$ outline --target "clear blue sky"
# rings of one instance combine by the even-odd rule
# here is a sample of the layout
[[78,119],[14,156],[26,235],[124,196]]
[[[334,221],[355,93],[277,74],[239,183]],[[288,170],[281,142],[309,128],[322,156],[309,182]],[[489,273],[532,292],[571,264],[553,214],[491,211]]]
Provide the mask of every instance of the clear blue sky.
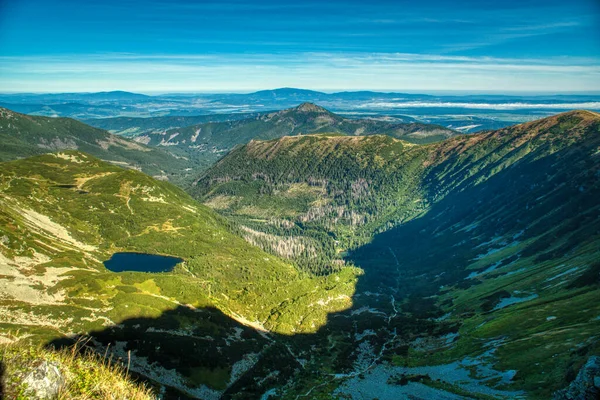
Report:
[[68,1],[0,0],[0,91],[41,92],[120,90],[143,92],[186,91],[246,91],[287,86],[329,91],[358,89],[428,91],[450,90],[511,91],[600,91],[600,0],[505,0],[321,1],[188,1],[146,0]]

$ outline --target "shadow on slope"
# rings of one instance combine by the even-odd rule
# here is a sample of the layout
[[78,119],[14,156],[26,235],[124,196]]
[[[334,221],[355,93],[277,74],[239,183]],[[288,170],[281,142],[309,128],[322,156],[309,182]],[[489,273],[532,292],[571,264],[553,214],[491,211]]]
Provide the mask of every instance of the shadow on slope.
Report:
[[[131,356],[131,369],[141,377],[146,377],[179,389],[185,389],[192,399],[199,396],[211,398],[211,390],[201,389],[204,384],[216,392],[224,390],[228,385],[233,366],[237,365],[239,370],[234,373],[244,372],[248,365],[252,366],[255,354],[264,353],[273,346],[271,338],[239,323],[214,308],[196,309],[183,306],[179,306],[171,310],[166,311],[156,318],[132,318],[100,331],[90,332],[84,335],[54,340],[47,345],[54,347],[71,346],[78,342],[85,343],[99,352],[107,354],[126,364]],[[173,390],[169,390],[169,398],[185,398],[187,397]],[[282,370],[289,366],[281,365]]]
[[5,393],[4,383],[5,379],[5,368],[3,362],[0,361],[0,399],[4,399]]
[[[382,345],[388,341],[387,329],[402,327],[407,333],[410,329],[415,333],[422,331],[426,326],[411,325],[411,319],[405,316],[397,316],[391,326],[385,315],[366,318],[352,318],[352,310],[334,315],[332,320],[315,334],[301,334],[288,336],[256,331],[237,322],[216,309],[192,309],[182,305],[155,318],[132,318],[100,331],[89,332],[84,335],[53,340],[47,346],[58,348],[82,342],[96,351],[124,364],[130,364],[130,369],[138,379],[159,382],[167,386],[166,399],[200,398],[205,399],[250,399],[259,398],[270,389],[284,386],[292,381],[299,385],[298,390],[305,391],[317,382],[335,382],[334,373],[346,373],[350,377],[366,371],[373,361],[379,361],[378,353]],[[361,372],[355,372],[357,356],[354,349],[360,341],[369,343],[377,352],[369,362],[359,367]],[[356,340],[355,332],[367,330],[376,330],[381,334],[371,336],[363,340]]]
[[434,183],[443,166],[432,170],[428,177],[431,207],[426,213],[411,221],[376,236],[372,242],[350,253],[348,259],[366,271],[361,284],[368,287],[376,287],[393,279],[398,281],[398,291],[404,295],[434,296],[442,286],[453,285],[465,288],[464,278],[469,274],[464,268],[475,261],[484,259],[505,248],[523,243],[519,257],[532,257],[535,263],[563,257],[577,247],[598,240],[600,229],[597,222],[600,218],[600,184],[599,180],[600,164],[593,154],[600,142],[596,140],[581,146],[566,149],[541,158],[532,153],[499,172],[494,171],[505,159],[486,165],[471,165],[467,172],[478,171],[467,177],[457,173],[458,190],[450,191],[442,200],[435,202],[436,193],[446,191],[448,185],[453,188],[454,182],[446,183],[446,187]]
[[[597,138],[583,146],[573,147],[539,158],[532,154],[499,172],[492,173],[500,162],[485,166],[460,184],[460,190],[453,191],[437,202],[422,216],[375,237],[372,242],[350,253],[348,259],[365,271],[356,296],[366,289],[381,293],[387,291],[403,301],[400,307],[403,313],[420,318],[443,319],[461,324],[460,341],[448,356],[435,352],[423,352],[421,361],[451,362],[453,356],[463,356],[492,349],[500,368],[519,370],[516,385],[541,398],[548,398],[556,390],[566,385],[589,355],[599,354],[597,306],[600,295],[595,279],[590,279],[597,269],[594,263],[600,256],[600,164],[595,153],[599,144]],[[444,189],[430,185],[431,198]],[[441,172],[433,169],[432,176]]]

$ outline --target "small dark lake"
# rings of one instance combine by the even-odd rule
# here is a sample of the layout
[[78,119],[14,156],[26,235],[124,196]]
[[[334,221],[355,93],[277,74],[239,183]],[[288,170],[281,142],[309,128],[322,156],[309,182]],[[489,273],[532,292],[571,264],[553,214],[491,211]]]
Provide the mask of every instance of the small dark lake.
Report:
[[135,271],[136,272],[169,272],[179,263],[185,260],[175,257],[158,255],[141,253],[125,252],[114,253],[109,260],[103,262],[107,269],[113,272]]

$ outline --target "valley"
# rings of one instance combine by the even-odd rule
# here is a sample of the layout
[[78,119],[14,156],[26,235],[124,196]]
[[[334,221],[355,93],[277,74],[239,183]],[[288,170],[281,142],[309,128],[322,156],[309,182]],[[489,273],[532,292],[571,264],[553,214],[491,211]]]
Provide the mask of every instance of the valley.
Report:
[[412,1],[134,0],[72,1],[0,0],[0,400],[600,400],[600,34],[599,0]]
[[[3,110],[0,131],[3,143],[19,143],[19,150],[7,150],[0,167],[1,339],[3,343],[30,343],[61,347],[81,340],[98,353],[112,356],[166,398],[238,399],[369,398],[375,392],[380,399],[412,398],[548,398],[570,384],[590,357],[600,353],[600,283],[598,279],[600,199],[600,115],[587,111],[574,111],[493,131],[463,136],[440,126],[345,119],[311,103],[238,121],[217,122],[139,133],[132,141],[77,123],[69,132],[77,146],[40,147],[42,132],[63,132],[64,120],[24,116]],[[131,252],[170,256],[184,260],[165,272],[108,271],[102,263],[117,253]],[[167,176],[171,183],[145,175]],[[137,167],[125,169],[118,162]],[[189,168],[184,179],[178,173]]]
[[[266,250],[296,262],[300,267],[317,274],[338,270],[340,264],[360,267],[364,272],[357,284],[353,308],[368,313],[371,324],[381,329],[357,328],[356,338],[370,331],[378,339],[368,353],[374,354],[385,345],[396,344],[395,350],[384,348],[401,375],[423,373],[431,366],[457,363],[485,364],[484,360],[516,376],[499,384],[517,388],[547,399],[554,389],[535,385],[549,374],[557,381],[568,367],[577,370],[587,355],[597,352],[598,281],[596,275],[598,252],[598,191],[599,114],[579,111],[476,136],[461,136],[425,146],[416,146],[386,137],[346,138],[326,135],[253,142],[229,154],[197,181],[198,197],[245,227],[271,235],[249,239]],[[291,239],[329,250],[321,253],[319,263],[301,253],[290,254],[271,244]],[[383,321],[401,320],[402,316],[412,321],[393,330]],[[403,392],[391,390],[389,399]],[[497,376],[491,369],[481,375]],[[410,334],[411,323],[420,327]],[[396,301],[403,313],[396,313]],[[359,382],[347,385],[356,389]]]

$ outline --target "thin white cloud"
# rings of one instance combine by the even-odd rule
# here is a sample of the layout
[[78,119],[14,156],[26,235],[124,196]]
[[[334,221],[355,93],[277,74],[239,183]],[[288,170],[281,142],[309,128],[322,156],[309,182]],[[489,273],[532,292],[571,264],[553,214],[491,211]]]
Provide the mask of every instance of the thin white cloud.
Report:
[[476,103],[450,102],[429,102],[409,101],[405,102],[400,101],[396,102],[372,102],[360,104],[355,108],[362,108],[371,110],[376,109],[396,109],[419,108],[456,108],[475,109],[498,110],[542,109],[547,110],[556,110],[579,109],[596,110],[600,109],[600,102],[563,103],[554,103],[550,104],[544,103]]
[[581,21],[565,21],[561,22],[546,24],[530,25],[526,25],[507,27],[502,30],[506,31],[545,31],[558,29],[563,28],[567,28],[574,27],[583,25]]
[[292,86],[325,90],[329,89],[420,90],[457,90],[582,91],[600,90],[600,59],[563,57],[542,59],[524,59],[454,56],[430,54],[380,53],[365,54],[359,53],[243,54],[221,55],[144,55],[128,53],[108,53],[104,54],[48,56],[0,57],[0,87],[5,91],[84,91],[117,89],[137,91],[194,91],[253,90],[267,87]]
[[524,24],[504,27],[497,31],[488,33],[476,38],[476,39],[468,42],[447,44],[443,46],[444,51],[450,53],[460,51],[470,50],[483,48],[502,44],[520,39],[549,35],[559,32],[563,32],[570,29],[579,27],[588,23],[586,18],[581,18],[578,20],[572,20],[541,24],[532,25],[528,24]]

